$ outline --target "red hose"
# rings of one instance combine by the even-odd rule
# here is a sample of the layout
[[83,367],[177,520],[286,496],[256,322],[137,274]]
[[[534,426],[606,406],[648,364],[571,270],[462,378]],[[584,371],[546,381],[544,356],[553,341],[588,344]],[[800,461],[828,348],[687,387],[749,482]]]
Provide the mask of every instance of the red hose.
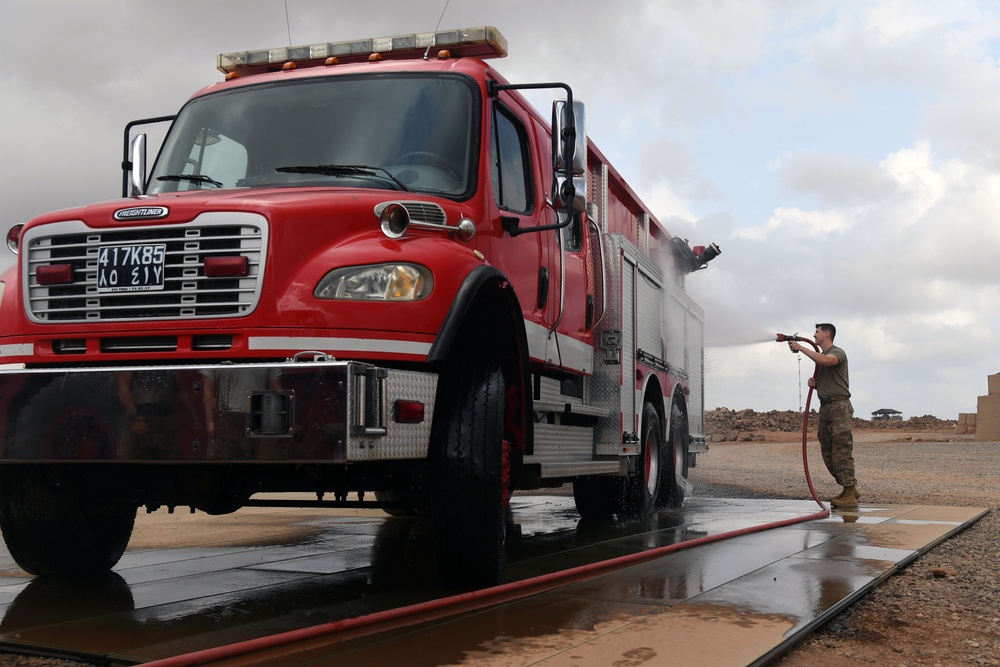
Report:
[[[658,557],[677,551],[752,533],[829,517],[830,511],[817,495],[809,473],[806,447],[809,407],[813,390],[810,386],[803,417],[802,438],[803,465],[807,483],[813,498],[823,510],[809,515],[730,531],[576,567],[519,581],[351,618],[188,653],[145,663],[146,667],[186,667],[225,659],[317,638],[353,629],[357,629],[397,620],[464,604],[486,606],[495,602],[502,595],[537,587],[553,587],[568,580],[606,569],[623,566]],[[818,375],[818,365],[813,376]]]
[[[809,471],[807,452],[807,432],[811,398],[814,392],[814,388],[810,386],[808,391],[803,415],[802,436],[802,446],[803,466],[806,480],[811,494],[814,500],[824,509],[827,516],[829,515],[829,509],[823,503],[818,496],[813,485]],[[806,342],[812,345],[815,350],[819,353],[820,349],[816,342],[806,339],[800,339],[800,342]],[[816,364],[812,378],[815,381],[818,375],[820,365]]]

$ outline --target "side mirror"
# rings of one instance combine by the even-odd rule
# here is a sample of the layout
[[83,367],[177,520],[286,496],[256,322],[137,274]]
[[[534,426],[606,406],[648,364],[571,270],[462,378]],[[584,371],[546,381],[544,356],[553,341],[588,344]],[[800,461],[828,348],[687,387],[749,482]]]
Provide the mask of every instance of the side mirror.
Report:
[[553,103],[553,147],[554,167],[556,171],[565,171],[567,163],[571,164],[572,176],[581,176],[586,173],[587,151],[587,145],[585,121],[585,106],[582,101],[574,100],[571,114],[565,101],[556,99]]
[[146,177],[146,134],[138,134],[132,139],[130,150],[130,156],[131,166],[129,175],[130,179],[129,196],[138,196],[144,194],[144,190]]
[[585,107],[583,102],[574,100],[571,106],[562,100],[555,100],[552,106],[552,144],[554,179],[552,194],[552,199],[557,209],[574,213],[582,204],[576,198],[586,199],[587,138],[585,124]]

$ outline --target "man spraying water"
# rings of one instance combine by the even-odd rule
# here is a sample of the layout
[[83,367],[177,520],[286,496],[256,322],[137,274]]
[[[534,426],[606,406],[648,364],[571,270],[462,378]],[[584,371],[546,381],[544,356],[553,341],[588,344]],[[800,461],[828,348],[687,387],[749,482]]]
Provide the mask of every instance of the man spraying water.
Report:
[[843,488],[842,494],[830,500],[833,506],[845,508],[856,507],[860,497],[857,488],[853,455],[853,440],[852,429],[853,407],[850,401],[848,362],[846,352],[834,344],[836,329],[831,323],[821,323],[816,325],[814,336],[818,351],[804,345],[793,339],[787,341],[791,352],[801,352],[817,364],[817,374],[808,380],[808,385],[815,390],[820,400],[818,420],[818,437],[824,462],[833,477]]

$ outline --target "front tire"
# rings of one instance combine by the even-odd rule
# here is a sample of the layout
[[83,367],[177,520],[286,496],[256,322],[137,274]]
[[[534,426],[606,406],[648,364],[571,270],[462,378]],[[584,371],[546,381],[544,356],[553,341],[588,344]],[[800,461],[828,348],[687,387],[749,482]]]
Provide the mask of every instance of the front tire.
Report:
[[506,563],[506,526],[510,492],[509,465],[509,448],[504,438],[505,396],[505,379],[499,368],[485,363],[475,363],[442,377],[432,435],[432,521],[436,555],[442,579],[451,584],[481,586],[495,585],[499,581]]
[[9,551],[16,563],[28,573],[40,576],[90,576],[109,572],[124,553],[133,529],[137,505],[113,501],[102,491],[112,485],[101,481],[99,476],[84,477],[83,470],[60,471],[39,467],[7,466],[0,474],[0,526]]

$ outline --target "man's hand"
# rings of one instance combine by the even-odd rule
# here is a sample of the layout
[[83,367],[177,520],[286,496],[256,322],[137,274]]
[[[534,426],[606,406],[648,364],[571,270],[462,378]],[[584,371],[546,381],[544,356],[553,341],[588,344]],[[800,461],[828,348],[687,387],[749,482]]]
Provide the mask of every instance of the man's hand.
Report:
[[801,344],[796,341],[788,341],[788,345],[791,352],[796,353],[806,350]]
[[807,381],[807,385],[811,388],[815,389],[816,385],[816,380],[814,377],[810,377]]

